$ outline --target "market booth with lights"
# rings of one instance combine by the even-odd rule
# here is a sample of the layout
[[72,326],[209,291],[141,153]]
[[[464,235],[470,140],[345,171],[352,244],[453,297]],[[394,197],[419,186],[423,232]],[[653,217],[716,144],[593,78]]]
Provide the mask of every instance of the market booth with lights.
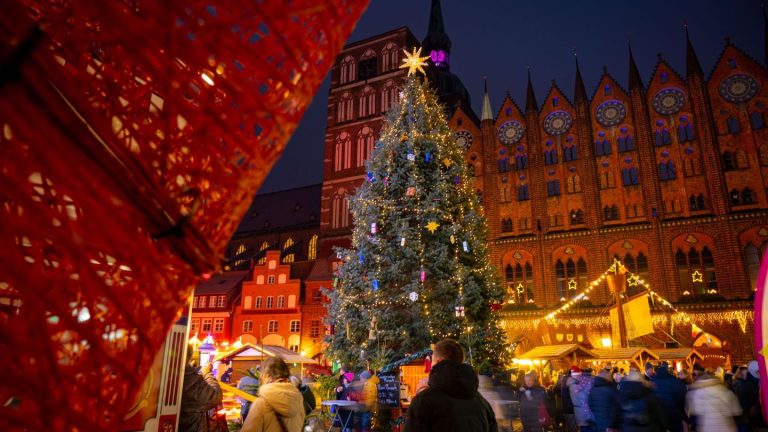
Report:
[[245,371],[251,368],[260,366],[264,359],[271,357],[281,357],[288,365],[292,375],[299,377],[303,377],[306,366],[318,364],[315,360],[308,358],[288,349],[282,347],[271,345],[258,345],[249,343],[245,343],[240,346],[225,352],[219,352],[213,359],[214,363],[226,364],[227,362],[233,369],[232,382],[236,382],[243,376]]

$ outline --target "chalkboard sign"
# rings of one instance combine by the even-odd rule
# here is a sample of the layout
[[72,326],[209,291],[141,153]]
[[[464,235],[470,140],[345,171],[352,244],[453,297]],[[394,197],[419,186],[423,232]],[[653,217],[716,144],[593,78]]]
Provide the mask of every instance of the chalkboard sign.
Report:
[[380,375],[379,378],[380,382],[377,386],[378,394],[378,405],[384,407],[396,408],[400,406],[400,384],[396,375]]

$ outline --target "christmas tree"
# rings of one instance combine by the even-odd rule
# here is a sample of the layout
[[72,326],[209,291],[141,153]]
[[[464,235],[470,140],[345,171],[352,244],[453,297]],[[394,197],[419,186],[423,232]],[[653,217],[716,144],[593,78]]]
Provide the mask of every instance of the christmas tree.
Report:
[[493,305],[502,301],[502,293],[495,270],[490,265],[485,241],[486,227],[480,204],[471,184],[472,176],[465,164],[463,150],[455,141],[443,110],[429,84],[413,72],[425,65],[419,51],[407,55],[404,66],[410,68],[399,104],[390,111],[380,137],[367,163],[367,178],[353,197],[350,206],[354,221],[351,248],[337,251],[341,260],[333,290],[329,290],[328,321],[334,330],[328,338],[329,357],[353,365],[361,365],[367,359],[380,366],[427,348],[433,343],[449,336],[462,342],[472,364],[477,367],[499,366],[504,358],[503,337]]

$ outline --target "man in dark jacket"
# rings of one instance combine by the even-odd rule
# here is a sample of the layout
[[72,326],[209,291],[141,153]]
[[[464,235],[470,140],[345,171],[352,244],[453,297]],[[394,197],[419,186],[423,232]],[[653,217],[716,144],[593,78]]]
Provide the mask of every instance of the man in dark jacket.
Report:
[[478,393],[478,379],[476,373],[470,366],[463,363],[464,355],[461,346],[454,340],[446,339],[434,345],[433,364],[429,377],[429,386],[415,396],[408,410],[405,432],[450,432],[454,431],[497,432],[498,428],[492,408]]
[[620,431],[625,432],[664,432],[668,430],[665,417],[659,401],[652,393],[650,385],[638,371],[630,370],[629,374],[623,379],[619,386],[619,402],[621,418],[621,424]]
[[619,429],[618,402],[618,392],[615,383],[613,382],[610,369],[604,369],[595,377],[593,386],[589,394],[588,400],[589,406],[594,416],[595,430],[599,432],[606,432],[607,429]]
[[756,361],[751,361],[749,366],[740,368],[733,382],[733,390],[737,397],[743,413],[737,420],[739,431],[765,427],[765,423],[762,415],[759,399],[759,369]]
[[669,372],[669,366],[667,362],[662,362],[652,379],[653,385],[653,393],[661,403],[670,432],[682,432],[683,428],[683,422],[685,418],[685,405],[687,389],[685,383],[679,380]]

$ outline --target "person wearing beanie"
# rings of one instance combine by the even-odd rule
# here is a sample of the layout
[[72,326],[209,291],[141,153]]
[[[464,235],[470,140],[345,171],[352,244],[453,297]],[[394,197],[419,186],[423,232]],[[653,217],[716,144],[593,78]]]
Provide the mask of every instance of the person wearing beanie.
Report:
[[659,366],[652,380],[653,386],[652,392],[659,401],[664,412],[667,424],[670,432],[682,432],[683,428],[683,422],[686,418],[685,411],[685,407],[687,387],[685,383],[681,381],[669,372],[669,366],[667,362],[662,362]]
[[569,387],[569,390],[574,409],[574,415],[576,423],[581,430],[590,430],[594,425],[594,416],[591,410],[588,402],[589,394],[594,384],[594,376],[584,374],[582,370],[576,366],[571,367],[571,374],[574,381]]
[[653,376],[655,375],[655,371],[654,366],[651,362],[646,362],[645,365],[645,370],[644,379],[648,382],[652,382]]

